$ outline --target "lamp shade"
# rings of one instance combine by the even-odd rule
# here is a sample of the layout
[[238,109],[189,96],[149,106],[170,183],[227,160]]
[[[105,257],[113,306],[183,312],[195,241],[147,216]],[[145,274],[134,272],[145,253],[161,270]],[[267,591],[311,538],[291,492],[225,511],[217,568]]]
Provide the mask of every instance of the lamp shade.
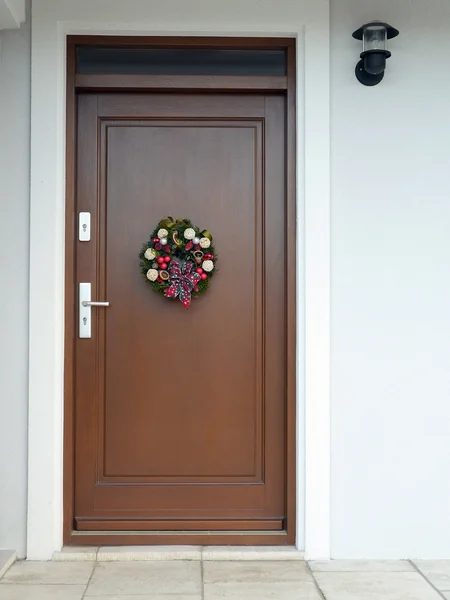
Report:
[[385,24],[382,23],[378,24],[374,24],[368,25],[364,27],[363,36],[363,52],[374,50],[379,50],[383,51],[387,49],[387,29]]
[[[363,39],[365,35],[365,30],[369,31],[368,32],[368,36],[372,37],[373,33],[376,39],[379,35],[379,28],[383,28],[385,31],[385,40],[391,39],[399,35],[399,31],[387,23],[379,21],[373,21],[364,25],[358,29],[352,34],[354,38],[358,40],[362,40],[364,44],[367,42]],[[368,50],[370,48],[364,48]]]

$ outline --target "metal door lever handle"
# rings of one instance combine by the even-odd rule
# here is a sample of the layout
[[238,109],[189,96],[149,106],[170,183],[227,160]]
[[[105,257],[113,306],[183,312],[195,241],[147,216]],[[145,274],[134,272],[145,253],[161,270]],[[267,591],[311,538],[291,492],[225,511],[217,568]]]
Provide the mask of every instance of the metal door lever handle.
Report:
[[82,301],[81,304],[85,307],[97,306],[102,307],[106,307],[110,306],[110,303],[109,302],[105,302],[87,301]]
[[87,282],[79,283],[79,338],[91,338],[91,307],[107,307],[111,304],[108,302],[103,302],[91,301],[91,283]]

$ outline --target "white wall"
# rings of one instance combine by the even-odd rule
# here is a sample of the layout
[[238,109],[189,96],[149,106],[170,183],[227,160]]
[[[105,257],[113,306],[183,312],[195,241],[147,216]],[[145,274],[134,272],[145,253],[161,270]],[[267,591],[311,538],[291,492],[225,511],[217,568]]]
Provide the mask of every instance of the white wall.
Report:
[[30,26],[26,24],[16,31],[5,31],[0,34],[0,264],[0,547],[15,549],[21,557],[25,555],[26,539],[27,451],[28,369],[29,218],[30,58]]
[[[331,108],[332,130],[332,553],[333,557],[450,557],[450,66],[450,5],[447,0],[332,0]],[[391,42],[392,55],[384,81],[376,88],[365,88],[356,81],[353,71],[361,46],[351,38],[352,31],[370,19],[383,19],[400,29],[400,37]]]
[[25,22],[26,18],[26,8],[27,0],[0,0],[0,30],[5,29],[14,29],[19,28],[21,24]]
[[[446,0],[331,0],[332,283],[332,437],[331,544],[333,557],[450,557],[450,207],[450,79],[446,60],[450,53],[450,6]],[[25,542],[27,342],[29,41],[26,27],[17,32],[2,32],[0,79],[0,215],[2,230],[0,317],[0,478],[0,546],[15,546],[23,556]],[[46,215],[51,219],[58,204],[60,186],[52,171],[63,146],[60,128],[63,106],[61,75],[62,57],[52,58],[58,50],[55,10],[61,10],[61,19],[90,30],[88,4],[93,15],[92,30],[136,29],[139,1],[129,4],[121,17],[118,1],[107,25],[102,21],[103,3],[47,2],[51,10],[41,11],[36,44],[41,74],[48,84],[40,94],[36,110],[50,98],[50,109],[42,109],[43,127],[50,126],[49,151],[35,158],[36,199],[49,199]],[[50,556],[57,523],[50,520],[53,508],[48,490],[52,485],[58,497],[58,467],[51,464],[55,442],[39,450],[39,428],[50,433],[61,426],[55,416],[43,414],[43,406],[58,411],[54,380],[45,369],[34,377],[43,383],[32,409],[36,445],[32,455],[48,469],[34,469],[35,493],[43,491],[33,518],[45,529],[34,528],[35,556]],[[390,45],[393,53],[384,82],[375,88],[364,88],[355,80],[353,71],[361,47],[350,37],[353,30],[371,18],[387,19],[402,32]],[[299,181],[300,200],[304,186],[306,203],[307,261],[326,249],[326,202],[315,183],[313,161],[320,171],[319,149],[325,155],[324,130],[327,126],[322,117],[320,135],[313,135],[318,122],[306,119],[305,130],[310,143],[305,159],[306,183]],[[318,91],[328,73],[313,62],[328,38],[326,32],[310,29],[306,36],[306,110],[325,97]],[[197,21],[192,13],[172,13],[168,4],[157,19],[154,10],[147,10],[144,26],[162,31],[168,23],[174,32],[196,26],[201,33],[214,23],[212,13]],[[327,307],[322,279],[314,284],[315,265],[312,258],[309,270],[310,310],[322,302],[316,321],[320,321]],[[226,32],[252,32],[242,13],[216,24]],[[306,377],[327,381],[326,360],[306,360]],[[47,258],[52,259],[63,230],[51,231]],[[280,32],[289,19],[280,8],[276,2],[278,20],[271,23]],[[306,399],[312,410],[318,396],[307,386]],[[306,494],[311,492],[314,463],[311,459]],[[307,317],[306,330],[313,342],[316,337]],[[39,548],[44,529],[52,539]],[[35,119],[37,144],[42,121]],[[303,115],[303,97],[301,88],[299,115]],[[43,340],[35,340],[36,357]],[[311,91],[321,77],[316,97]],[[290,11],[298,3],[285,0]],[[263,1],[265,19],[270,2]],[[43,234],[35,227],[36,243]],[[301,139],[298,156],[303,160]],[[36,204],[36,226],[40,207]],[[56,265],[47,263],[53,274]]]

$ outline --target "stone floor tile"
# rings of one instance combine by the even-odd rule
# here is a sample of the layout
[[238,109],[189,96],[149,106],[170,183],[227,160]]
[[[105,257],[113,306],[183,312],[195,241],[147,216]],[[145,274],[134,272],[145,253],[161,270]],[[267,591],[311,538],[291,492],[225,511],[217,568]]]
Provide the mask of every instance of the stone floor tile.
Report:
[[126,562],[98,563],[88,588],[86,596],[124,595],[143,594],[180,594],[195,595],[201,593],[201,563],[193,561],[147,561],[143,562]]
[[291,581],[289,582],[280,582],[276,583],[270,582],[257,582],[251,583],[233,582],[205,583],[204,588],[204,600],[220,600],[224,599],[237,600],[322,600],[320,595],[315,585],[312,581]]
[[34,584],[86,584],[92,574],[94,563],[90,562],[44,562],[20,561],[13,565],[0,582],[0,586],[5,583]]
[[77,561],[96,561],[97,553],[98,548],[90,546],[86,547],[80,546],[72,546],[68,547],[64,547],[61,551],[53,553],[53,561],[62,561],[66,562]]
[[450,560],[416,560],[413,561],[416,566],[433,585],[438,589],[442,591],[450,591]]
[[85,585],[38,585],[4,584],[0,586],[0,600],[81,600],[85,589]]
[[260,583],[265,582],[312,581],[312,577],[305,562],[290,561],[284,562],[265,562],[267,561],[255,562],[246,561],[242,562],[220,562],[205,562],[203,565],[203,577],[205,583],[234,582]]
[[315,572],[315,578],[320,588],[327,600],[442,600],[438,593],[427,583],[419,573],[413,572],[402,572],[398,573],[386,572],[382,573],[342,572]]
[[195,595],[173,594],[140,594],[138,595],[116,595],[94,596],[89,596],[87,595],[83,598],[94,600],[202,600],[201,594]]
[[304,553],[298,550],[294,547],[248,546],[204,546],[202,556],[203,561],[243,561],[247,560],[252,561],[304,561]]
[[97,561],[137,561],[178,560],[201,560],[202,552],[201,546],[108,546],[104,546],[99,548],[97,556]]
[[414,567],[406,560],[330,560],[326,561],[308,561],[309,566],[313,572],[403,572],[414,571]]

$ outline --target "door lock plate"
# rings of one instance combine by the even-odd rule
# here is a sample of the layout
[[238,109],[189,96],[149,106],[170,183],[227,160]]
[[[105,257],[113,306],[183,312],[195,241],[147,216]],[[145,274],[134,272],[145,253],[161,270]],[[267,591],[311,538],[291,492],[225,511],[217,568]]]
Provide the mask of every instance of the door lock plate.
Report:
[[79,212],[79,241],[85,242],[90,241],[91,237],[91,214],[88,212]]
[[79,283],[79,337],[82,339],[91,338],[91,306],[89,305],[86,306],[82,303],[91,301],[91,283]]

